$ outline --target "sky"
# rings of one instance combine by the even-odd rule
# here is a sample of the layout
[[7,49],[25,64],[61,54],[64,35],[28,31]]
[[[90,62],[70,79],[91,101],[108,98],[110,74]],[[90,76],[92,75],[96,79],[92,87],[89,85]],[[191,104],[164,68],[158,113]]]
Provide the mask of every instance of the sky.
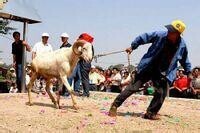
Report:
[[[37,42],[41,41],[41,34],[47,31],[50,35],[49,42],[53,47],[54,50],[58,49],[61,44],[60,38],[61,32],[66,32],[70,35],[69,42],[73,44],[73,43],[81,33],[86,32],[94,36],[94,43],[95,55],[123,50],[129,47],[134,38],[143,33],[155,31],[166,30],[164,25],[170,24],[173,20],[178,19],[184,21],[187,27],[183,35],[184,40],[186,41],[189,53],[189,58],[193,67],[200,64],[199,58],[200,56],[200,0],[166,0],[168,1],[154,0],[149,1],[147,0],[56,0],[33,0],[29,2],[37,11],[43,23],[28,25],[28,34],[27,41],[32,47]],[[92,64],[101,66],[105,68],[111,65],[119,64],[121,63],[126,65],[128,64],[127,55],[126,53],[118,53],[120,54],[111,55],[99,58],[96,64],[93,60]],[[12,40],[7,38],[12,38],[12,35],[6,35],[6,37],[0,36],[0,51],[3,51],[0,56],[4,62],[8,64],[12,63],[12,59],[11,48]],[[138,63],[147,50],[150,45],[143,45],[131,53],[131,64],[134,65]],[[18,31],[22,32],[23,27],[22,23],[11,21],[11,26],[15,27]],[[30,61],[31,53],[27,53],[27,60]]]

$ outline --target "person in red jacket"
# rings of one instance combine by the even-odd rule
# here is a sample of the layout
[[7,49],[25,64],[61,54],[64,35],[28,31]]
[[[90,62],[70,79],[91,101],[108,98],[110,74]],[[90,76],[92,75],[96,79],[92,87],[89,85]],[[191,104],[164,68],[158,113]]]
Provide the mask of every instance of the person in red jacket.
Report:
[[172,89],[170,91],[170,95],[174,97],[187,97],[188,89],[189,91],[190,79],[185,75],[184,74],[184,69],[182,68],[180,68],[178,69],[179,77],[174,81]]

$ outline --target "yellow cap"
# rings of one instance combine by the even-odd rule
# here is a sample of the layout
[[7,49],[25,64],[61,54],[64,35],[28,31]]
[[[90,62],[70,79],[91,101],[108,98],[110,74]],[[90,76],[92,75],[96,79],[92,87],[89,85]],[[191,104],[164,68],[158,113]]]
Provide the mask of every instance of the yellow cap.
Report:
[[184,33],[182,32],[184,31],[186,27],[185,23],[180,20],[174,20],[171,24],[173,27],[174,28],[180,33]]
[[174,20],[171,24],[164,26],[169,30],[167,31],[174,32],[180,32],[178,33],[182,34],[186,27],[186,25],[184,24],[185,23],[180,20]]

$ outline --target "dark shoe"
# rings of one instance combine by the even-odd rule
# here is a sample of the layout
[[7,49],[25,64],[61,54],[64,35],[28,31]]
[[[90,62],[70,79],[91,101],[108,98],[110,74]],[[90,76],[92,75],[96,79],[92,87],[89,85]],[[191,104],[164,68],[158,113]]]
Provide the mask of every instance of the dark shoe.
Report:
[[160,120],[160,117],[159,119],[158,115],[151,113],[145,113],[144,115],[144,119],[155,120]]
[[89,97],[90,95],[90,93],[82,93],[81,97],[82,96],[85,97]]
[[74,95],[77,96],[82,96],[82,94],[80,92],[74,91]]
[[91,95],[89,94],[83,94],[83,97],[89,97]]
[[63,95],[63,96],[68,97],[70,94],[71,93],[65,92]]
[[107,114],[111,117],[116,117],[117,115],[117,107],[113,105],[112,105],[109,111],[109,114]]

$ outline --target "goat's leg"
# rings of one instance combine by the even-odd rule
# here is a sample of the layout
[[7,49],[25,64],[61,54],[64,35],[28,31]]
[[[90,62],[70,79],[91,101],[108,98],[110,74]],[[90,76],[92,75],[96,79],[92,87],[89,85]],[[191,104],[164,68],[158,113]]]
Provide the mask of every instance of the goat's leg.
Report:
[[28,87],[28,94],[29,102],[28,103],[30,106],[33,105],[32,100],[31,94],[31,90],[33,86],[34,82],[35,81],[37,77],[37,73],[34,72],[34,74],[33,72],[29,83],[28,84],[27,89]]
[[53,103],[54,103],[56,109],[57,108],[58,110],[59,106],[55,98],[51,92],[50,93],[50,88],[52,84],[50,80],[46,80],[46,85],[45,89]]
[[61,79],[67,89],[71,96],[73,104],[74,109],[76,109],[77,111],[78,108],[75,97],[75,95],[74,95],[72,87],[70,86],[67,80],[67,76],[63,76],[62,78],[61,76]]
[[63,83],[62,83],[61,79],[58,79],[58,83],[59,87],[58,85],[58,91],[56,93],[57,98],[57,102],[60,109],[60,95],[62,91],[63,87]]

